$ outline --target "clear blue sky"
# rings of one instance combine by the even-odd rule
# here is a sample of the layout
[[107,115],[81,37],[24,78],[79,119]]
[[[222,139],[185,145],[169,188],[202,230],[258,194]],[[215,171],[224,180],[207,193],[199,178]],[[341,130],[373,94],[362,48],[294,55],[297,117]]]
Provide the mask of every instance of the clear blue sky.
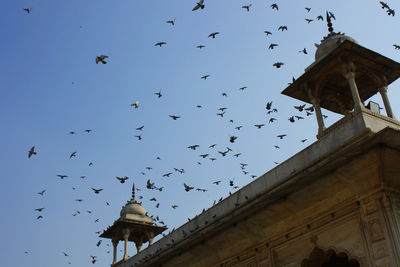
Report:
[[[353,37],[362,45],[400,62],[400,51],[393,48],[392,44],[400,44],[398,33],[399,18],[388,16],[377,1],[354,0],[323,1],[319,0],[277,1],[279,12],[270,8],[273,1],[259,1],[205,0],[206,8],[192,13],[195,1],[171,0],[127,1],[79,0],[5,0],[2,6],[2,18],[0,23],[2,59],[0,65],[1,184],[0,189],[2,267],[37,266],[43,267],[92,266],[90,255],[97,255],[98,265],[106,266],[112,261],[110,242],[106,240],[97,248],[98,235],[94,233],[104,229],[118,218],[121,207],[129,199],[132,181],[142,190],[137,193],[149,214],[158,215],[171,229],[182,224],[221,197],[225,197],[236,189],[229,186],[229,180],[234,179],[234,185],[242,186],[252,181],[251,175],[261,175],[275,166],[274,161],[281,162],[314,142],[317,130],[314,115],[290,124],[288,117],[301,114],[292,107],[302,103],[279,94],[293,77],[299,77],[314,59],[315,46],[327,33],[326,22],[316,21],[316,17],[330,9],[335,15],[334,28]],[[389,87],[389,95],[395,115],[400,116],[400,83],[396,82]],[[269,100],[280,111],[272,115],[278,120],[268,125],[265,105]],[[162,192],[145,189],[147,178],[165,188]],[[209,189],[206,193],[195,191],[185,192],[183,183],[199,188]],[[109,56],[107,65],[95,64],[95,57],[103,54]],[[339,119],[337,115],[324,111],[328,125]],[[130,176],[125,185],[118,182],[115,176]],[[228,107],[223,118],[216,116],[220,107]],[[28,151],[34,145],[38,154],[28,159]],[[271,65],[280,60],[286,64],[278,70]],[[390,0],[389,5],[397,11],[400,7],[398,2]],[[94,194],[90,187],[105,188],[99,195]],[[223,157],[217,152],[226,150],[227,145],[233,150]],[[246,176],[240,168],[240,163],[248,163]],[[289,31],[277,32],[280,25],[287,25]],[[228,141],[231,135],[239,136],[233,145]],[[185,174],[174,172],[172,168],[185,168]],[[206,37],[213,32],[221,32],[215,39]],[[168,42],[164,47],[154,47],[155,42]],[[270,43],[280,44],[274,50],[267,50]],[[196,144],[200,146],[195,152],[186,147]],[[139,100],[139,109],[134,109],[129,105]],[[251,3],[250,13],[240,7]],[[280,140],[275,135],[287,133],[287,138]],[[168,115],[180,115],[180,119],[173,121]],[[257,129],[252,125],[265,123],[265,127]],[[265,37],[264,30],[272,31],[272,36]],[[69,155],[75,150],[78,155],[70,160]],[[69,175],[62,181],[56,174]],[[174,26],[165,22],[177,18]],[[161,91],[163,95],[160,99],[153,93]],[[217,180],[223,180],[219,186],[211,184]],[[161,176],[169,172],[174,173],[168,178]],[[23,8],[32,8],[31,13],[24,12]],[[315,19],[309,25],[304,18]],[[134,129],[144,125],[142,133]],[[203,160],[199,154],[211,154]],[[307,48],[307,55],[297,52]],[[170,206],[174,204],[179,206],[175,211]],[[43,196],[36,194],[46,188]],[[92,133],[85,133],[84,129],[92,129]],[[158,202],[148,201],[155,196]],[[134,137],[142,134],[142,141]],[[199,79],[208,74],[208,80]],[[207,148],[215,142],[216,148]],[[40,213],[33,209],[43,207]],[[311,7],[309,14],[304,7]],[[234,130],[242,124],[242,130]],[[213,163],[208,157],[216,157]],[[197,45],[207,46],[200,50]],[[243,92],[238,89],[247,86]]]

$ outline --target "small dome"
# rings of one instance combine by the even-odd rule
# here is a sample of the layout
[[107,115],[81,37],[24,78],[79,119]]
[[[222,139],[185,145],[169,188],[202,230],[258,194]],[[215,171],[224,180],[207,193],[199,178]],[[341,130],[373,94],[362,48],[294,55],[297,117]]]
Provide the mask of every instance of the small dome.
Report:
[[357,44],[358,42],[354,39],[342,33],[330,33],[329,35],[322,40],[320,45],[315,45],[317,46],[317,50],[315,54],[315,61],[319,60],[325,56],[330,52],[337,47],[343,42],[346,40],[353,42]]
[[133,214],[145,216],[146,215],[146,211],[138,202],[134,201],[128,201],[127,203],[122,209],[120,213],[121,217],[122,216],[126,214]]
[[127,202],[127,203],[122,209],[120,213],[120,218],[123,219],[131,220],[141,222],[152,224],[153,224],[153,219],[150,217],[146,216],[146,210],[135,200],[133,199]]

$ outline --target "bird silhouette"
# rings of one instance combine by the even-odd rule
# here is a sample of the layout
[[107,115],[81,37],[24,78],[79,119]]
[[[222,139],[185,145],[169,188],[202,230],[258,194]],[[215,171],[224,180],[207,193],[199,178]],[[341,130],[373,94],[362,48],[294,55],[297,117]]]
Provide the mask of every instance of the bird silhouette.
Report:
[[274,3],[269,6],[273,9],[279,10],[279,8],[277,4],[275,3]]
[[217,36],[215,35],[221,34],[219,32],[215,32],[210,34],[209,33],[208,37],[212,37],[213,39]]
[[108,58],[108,56],[102,55],[98,56],[96,58],[96,63],[97,65],[100,61],[102,64],[106,64],[108,63],[104,60],[107,58]]
[[69,177],[66,175],[62,175],[58,174],[59,175],[56,175],[62,179]]
[[99,194],[103,189],[90,188],[94,191],[95,194]]
[[201,49],[205,47],[204,45],[199,45],[195,47]]
[[260,128],[266,125],[264,124],[257,124],[253,126],[257,127],[255,128],[262,129]]
[[170,117],[174,120],[176,120],[180,118],[180,116],[173,115],[169,115],[169,117]]
[[32,155],[36,155],[37,153],[35,150],[35,146],[31,147],[31,148],[28,153],[28,157],[29,159]]
[[200,7],[200,9],[204,9],[205,5],[204,4],[204,0],[199,0],[201,1],[197,2],[196,6],[191,10],[194,11],[195,11],[199,9]]
[[285,29],[287,32],[287,29],[288,31],[287,26],[279,26],[278,29],[279,30],[283,32]]
[[308,12],[312,11],[311,10],[311,8],[307,7],[304,9]]
[[172,25],[175,25],[176,18],[173,19],[165,22],[170,24]]
[[277,62],[273,64],[274,67],[279,68],[285,64],[282,62]]
[[400,49],[400,45],[394,44],[393,43],[393,47],[397,50],[399,50]]
[[161,47],[166,44],[168,43],[165,42],[159,42],[157,43],[153,46],[157,46]]
[[230,142],[232,143],[236,142],[234,141],[239,137],[234,136],[230,136],[229,139]]
[[278,44],[272,43],[271,43],[268,48],[269,49],[274,49],[274,47],[278,46]]
[[76,157],[76,153],[78,152],[73,152],[70,154],[70,158],[75,157]]
[[205,75],[200,78],[205,80],[209,77],[211,76],[209,75]]
[[28,14],[31,13],[32,8],[25,8],[24,11],[26,11]]
[[288,135],[285,134],[280,135],[276,136],[281,139],[282,139]]
[[273,34],[269,31],[265,31],[263,32],[267,35],[265,36],[271,35]]
[[46,191],[45,189],[43,190],[42,191],[37,193],[38,194],[42,196],[43,196]]
[[245,5],[241,7],[245,9],[249,12],[249,10],[252,5],[253,4],[248,4],[250,5]]
[[127,176],[123,177],[117,177],[115,178],[121,182],[119,183],[125,183],[126,180],[130,178]]
[[306,18],[305,20],[309,25],[313,20],[314,19],[310,19]]
[[185,191],[188,192],[193,189],[195,188],[191,186],[189,186],[185,183],[184,182]]
[[153,93],[159,97],[157,98],[161,98],[162,96],[162,95],[160,90],[159,92]]
[[139,101],[135,101],[137,102],[131,104],[130,106],[134,107],[136,109],[140,108],[139,107]]

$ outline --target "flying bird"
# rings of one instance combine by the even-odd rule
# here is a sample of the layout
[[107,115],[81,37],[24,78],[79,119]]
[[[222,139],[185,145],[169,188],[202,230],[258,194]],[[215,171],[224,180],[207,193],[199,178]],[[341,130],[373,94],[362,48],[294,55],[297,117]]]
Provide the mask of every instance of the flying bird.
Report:
[[159,92],[153,93],[159,97],[157,98],[161,98],[162,96],[162,95],[160,90]]
[[268,48],[269,49],[274,49],[274,47],[278,46],[278,44],[272,43],[271,43]]
[[153,46],[157,46],[161,47],[167,43],[165,42],[159,42],[157,43]]
[[306,49],[306,48],[303,49],[298,52],[301,53],[308,54],[307,50]]
[[96,63],[97,65],[100,61],[102,64],[106,64],[108,63],[104,60],[107,58],[108,58],[108,56],[102,55],[98,56],[96,58]]
[[25,8],[24,11],[25,11],[29,14],[31,12],[32,8]]
[[229,139],[231,143],[234,143],[235,141],[238,137],[234,136],[230,136]]
[[262,129],[260,128],[266,125],[264,124],[257,124],[253,126],[257,127],[258,129]]
[[314,19],[310,19],[306,18],[305,20],[308,24],[312,22],[313,20]]
[[245,5],[241,7],[245,9],[249,12],[249,10],[252,5],[253,4],[248,4],[250,5]]
[[78,152],[73,152],[70,154],[70,158],[75,157],[76,157],[76,153]]
[[94,191],[95,194],[99,194],[103,189],[90,188]]
[[144,127],[144,126],[145,125],[141,126],[135,129],[141,131],[142,131]]
[[273,34],[269,31],[265,31],[263,32],[267,35],[265,36],[271,35]]
[[279,8],[277,4],[275,3],[273,3],[273,5],[272,3],[270,7],[273,9],[279,10]]
[[310,10],[312,9],[307,7],[304,9],[308,12],[312,11]]
[[219,32],[215,32],[208,35],[208,37],[216,38],[214,37],[219,34],[221,34]]
[[36,155],[37,153],[37,152],[33,150],[35,150],[35,146],[31,147],[31,148],[28,153],[28,157],[29,159],[32,155]]
[[279,25],[278,30],[281,30],[283,32],[285,29],[287,32],[287,29],[288,31],[287,26],[280,26]]
[[273,64],[274,67],[279,68],[285,64],[282,62],[277,62]]
[[42,196],[43,196],[46,191],[45,189],[43,190],[42,191],[37,193],[38,194]]
[[286,136],[288,135],[285,134],[280,135],[276,136],[281,139],[282,139]]
[[138,109],[139,105],[139,101],[135,101],[137,102],[131,104],[130,106],[135,107],[133,108]]
[[397,50],[399,50],[400,49],[400,45],[394,44],[393,43],[393,47]]
[[176,18],[173,19],[165,22],[170,24],[172,25],[175,25]]
[[62,179],[69,177],[66,175],[62,175],[58,174],[59,175],[56,175]]
[[196,3],[196,6],[191,10],[194,11],[195,11],[199,9],[200,7],[200,9],[204,9],[205,5],[204,4],[204,0],[200,0],[200,1]]
[[209,77],[211,76],[209,75],[205,75],[200,78],[205,80]]
[[180,118],[180,116],[173,115],[169,115],[169,117],[170,117],[174,120],[176,120]]
[[185,191],[188,192],[193,189],[194,189],[194,187],[186,185],[186,183],[184,183]]
[[125,183],[126,180],[130,178],[127,176],[123,177],[117,177],[115,178],[121,182],[119,183]]
[[205,47],[204,45],[199,45],[195,47],[201,49]]

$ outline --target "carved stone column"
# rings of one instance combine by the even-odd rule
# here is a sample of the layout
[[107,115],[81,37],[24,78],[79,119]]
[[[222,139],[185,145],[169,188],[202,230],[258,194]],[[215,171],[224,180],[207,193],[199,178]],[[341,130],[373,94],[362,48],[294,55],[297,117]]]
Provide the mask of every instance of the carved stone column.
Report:
[[119,240],[115,239],[112,239],[113,249],[113,263],[114,265],[117,261],[117,247]]
[[130,234],[130,229],[127,228],[123,230],[124,246],[124,258],[122,259],[127,260],[129,258],[128,253],[128,241]]
[[324,129],[325,131],[325,127],[324,123],[320,106],[320,100],[314,97],[311,97],[311,101],[314,107],[315,111],[315,113],[318,125],[318,133],[317,138],[318,138],[322,137],[323,133]]
[[381,88],[380,87],[379,92],[382,98],[385,108],[386,112],[388,117],[393,118],[394,118],[393,114],[389,100],[388,96],[387,95],[387,86],[385,86]]
[[345,65],[344,64],[342,71],[343,75],[346,79],[349,85],[351,92],[354,104],[354,109],[355,111],[359,111],[363,108],[363,104],[359,95],[358,89],[355,80],[355,67],[353,63],[349,63]]

